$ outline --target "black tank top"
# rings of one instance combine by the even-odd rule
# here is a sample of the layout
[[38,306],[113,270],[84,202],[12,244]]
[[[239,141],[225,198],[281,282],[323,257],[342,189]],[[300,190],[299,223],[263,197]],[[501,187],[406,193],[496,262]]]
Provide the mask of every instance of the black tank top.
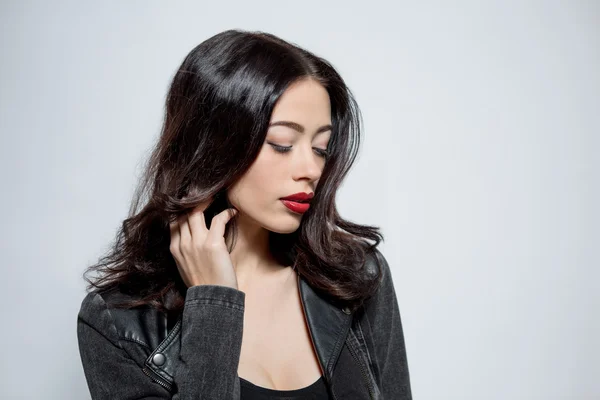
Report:
[[330,399],[323,376],[309,386],[300,389],[290,390],[274,390],[255,385],[251,382],[239,377],[241,386],[241,399],[244,400],[328,400]]

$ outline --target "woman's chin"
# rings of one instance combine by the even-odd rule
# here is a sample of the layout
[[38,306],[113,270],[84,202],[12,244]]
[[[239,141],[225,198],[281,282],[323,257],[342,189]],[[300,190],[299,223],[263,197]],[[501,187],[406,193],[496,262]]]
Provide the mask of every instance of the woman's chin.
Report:
[[292,215],[293,213],[289,212],[287,216],[280,217],[265,226],[270,231],[281,234],[287,234],[295,232],[299,228],[302,215]]

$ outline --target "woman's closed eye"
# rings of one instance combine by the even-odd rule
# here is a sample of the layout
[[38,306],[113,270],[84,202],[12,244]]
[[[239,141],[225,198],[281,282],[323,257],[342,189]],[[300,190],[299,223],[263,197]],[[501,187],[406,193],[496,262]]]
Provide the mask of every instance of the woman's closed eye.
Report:
[[[274,150],[280,153],[285,153],[289,152],[292,148],[292,146],[283,146],[277,145],[273,143],[267,143],[270,145],[274,148]],[[324,149],[317,148],[313,148],[318,155],[324,158],[328,157],[328,151]]]

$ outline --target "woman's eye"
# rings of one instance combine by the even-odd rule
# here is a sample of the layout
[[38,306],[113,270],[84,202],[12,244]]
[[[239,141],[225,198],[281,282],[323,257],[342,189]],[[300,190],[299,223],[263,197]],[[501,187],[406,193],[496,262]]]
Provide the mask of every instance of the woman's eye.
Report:
[[315,152],[320,156],[324,158],[326,158],[328,155],[328,151],[323,149],[315,148],[314,147]]
[[[276,151],[280,153],[285,153],[289,152],[292,148],[292,146],[282,146],[271,143],[269,143],[274,149]],[[328,155],[328,151],[323,149],[315,148],[313,148],[315,152],[318,155],[323,158],[326,158]]]
[[281,153],[285,153],[291,150],[292,146],[281,146],[271,143],[269,143],[276,151]]

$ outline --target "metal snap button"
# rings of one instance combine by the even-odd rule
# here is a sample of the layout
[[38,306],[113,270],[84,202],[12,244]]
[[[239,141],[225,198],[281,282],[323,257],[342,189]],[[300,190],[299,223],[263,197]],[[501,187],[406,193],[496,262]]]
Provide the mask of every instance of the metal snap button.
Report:
[[344,313],[349,315],[350,313],[351,315],[351,311],[348,307],[344,307],[342,310]]
[[164,354],[160,353],[157,353],[153,356],[152,360],[155,365],[160,366],[162,365],[166,362],[166,358]]

